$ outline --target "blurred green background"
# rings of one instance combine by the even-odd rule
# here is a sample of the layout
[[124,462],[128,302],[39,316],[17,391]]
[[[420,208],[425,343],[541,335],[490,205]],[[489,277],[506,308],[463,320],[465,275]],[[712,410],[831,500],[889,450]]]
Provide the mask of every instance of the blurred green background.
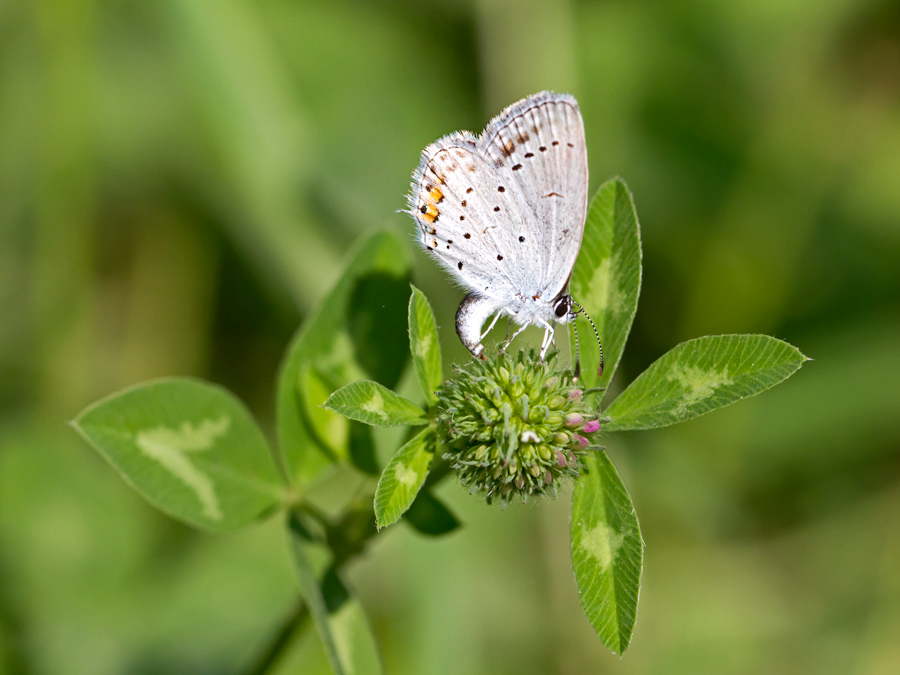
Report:
[[[398,213],[422,147],[460,127],[477,131],[505,105],[544,88],[573,92],[580,101],[587,133],[592,190],[610,175],[621,174],[634,192],[644,240],[644,284],[635,327],[614,387],[620,387],[680,340],[715,332],[766,332],[793,343],[816,360],[774,391],[677,428],[610,439],[610,451],[632,492],[647,544],[644,583],[633,644],[622,660],[606,652],[581,613],[569,564],[566,497],[500,512],[448,481],[439,491],[467,525],[449,538],[427,540],[402,524],[386,532],[351,572],[391,673],[822,673],[900,673],[900,4],[886,0],[694,1],[401,0],[306,2],[295,0],[0,0],[0,673],[236,673],[253,661],[297,598],[280,522],[269,522],[232,536],[201,535],[153,511],[66,424],[85,404],[124,386],[159,375],[197,375],[237,391],[271,431],[274,372],[291,334],[337,276],[343,255],[356,236],[385,224],[411,236],[413,222]],[[417,280],[435,305],[448,360],[466,358],[451,328],[460,291],[417,251]],[[280,673],[327,671],[311,630],[283,662]]]

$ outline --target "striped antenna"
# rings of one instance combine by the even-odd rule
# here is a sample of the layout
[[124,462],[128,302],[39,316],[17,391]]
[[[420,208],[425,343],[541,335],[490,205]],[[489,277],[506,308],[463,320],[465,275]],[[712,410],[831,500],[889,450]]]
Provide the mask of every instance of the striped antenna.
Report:
[[[602,376],[604,364],[604,360],[603,349],[599,334],[593,321],[583,307],[573,299],[572,302],[585,317],[590,324],[595,334],[600,352],[600,360],[597,375],[598,377]],[[578,350],[577,327],[575,332],[576,346],[576,362],[575,371],[576,379],[580,371],[580,364],[578,360]]]

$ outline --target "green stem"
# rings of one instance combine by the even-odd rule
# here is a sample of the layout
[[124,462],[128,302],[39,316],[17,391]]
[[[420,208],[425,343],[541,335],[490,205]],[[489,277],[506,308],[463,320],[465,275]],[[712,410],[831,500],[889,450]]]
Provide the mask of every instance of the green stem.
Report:
[[274,670],[286,651],[293,643],[295,638],[301,633],[309,618],[309,610],[304,600],[299,600],[296,606],[273,636],[269,645],[252,666],[245,671],[246,675],[263,675]]
[[[299,503],[292,507],[297,510],[303,512],[317,520],[327,531],[331,529],[330,542],[341,541],[340,551],[335,552],[335,567],[341,568],[363,550],[367,542],[377,534],[374,527],[360,527],[352,512],[345,514],[337,523],[332,523],[326,515],[308,503]],[[304,627],[310,617],[309,609],[306,603],[300,599],[297,606],[274,635],[268,647],[252,667],[247,670],[245,675],[263,675],[272,671]],[[447,462],[439,460],[428,477],[426,485],[434,485],[448,475],[450,468]]]

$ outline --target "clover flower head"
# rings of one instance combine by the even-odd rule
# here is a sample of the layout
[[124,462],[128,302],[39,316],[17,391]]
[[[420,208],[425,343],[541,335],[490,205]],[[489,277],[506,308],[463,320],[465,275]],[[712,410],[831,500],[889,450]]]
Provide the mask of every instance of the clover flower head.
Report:
[[502,353],[458,367],[456,375],[445,383],[439,393],[437,419],[445,437],[445,458],[457,473],[462,484],[473,493],[483,493],[490,504],[497,498],[504,507],[515,496],[527,501],[528,497],[548,494],[555,498],[562,482],[578,476],[583,467],[581,460],[594,442],[589,438],[600,430],[600,417],[585,399],[584,392],[574,380],[571,371],[555,365],[555,352],[541,362],[533,349],[513,355]]

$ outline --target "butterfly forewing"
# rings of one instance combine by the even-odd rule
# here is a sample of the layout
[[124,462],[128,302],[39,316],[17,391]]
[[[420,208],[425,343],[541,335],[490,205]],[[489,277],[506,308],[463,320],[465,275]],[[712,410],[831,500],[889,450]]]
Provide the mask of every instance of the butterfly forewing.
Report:
[[527,265],[524,276],[537,282],[539,289],[551,299],[560,293],[565,287],[578,254],[583,233],[587,201],[587,162],[582,118],[575,99],[569,95],[543,92],[512,105],[490,123],[481,138],[484,150],[494,169],[521,201],[526,223],[525,241],[521,243]]

